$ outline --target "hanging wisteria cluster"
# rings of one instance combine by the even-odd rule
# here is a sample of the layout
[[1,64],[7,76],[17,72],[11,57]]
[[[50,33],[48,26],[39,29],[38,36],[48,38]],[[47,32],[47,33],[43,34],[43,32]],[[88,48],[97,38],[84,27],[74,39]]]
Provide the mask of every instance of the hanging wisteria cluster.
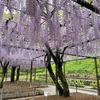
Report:
[[[76,55],[82,57],[93,56],[100,56],[100,15],[87,9],[87,8],[83,7],[78,4],[73,1],[75,0],[0,0],[0,59],[2,60],[6,60],[10,61],[10,65],[19,65],[23,68],[31,67],[30,66],[32,60],[33,62],[33,66],[36,67],[45,66],[43,59],[45,54],[45,43],[48,43],[51,48],[55,51],[55,48],[59,46],[61,53],[66,46],[65,55]],[[98,0],[92,0],[92,5],[93,3],[96,7],[100,8],[100,1]],[[66,56],[64,60],[67,60]]]

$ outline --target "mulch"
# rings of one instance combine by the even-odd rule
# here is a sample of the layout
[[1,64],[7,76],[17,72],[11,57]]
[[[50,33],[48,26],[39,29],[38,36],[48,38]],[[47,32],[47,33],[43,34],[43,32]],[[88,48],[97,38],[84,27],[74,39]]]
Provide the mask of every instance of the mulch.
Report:
[[3,87],[3,91],[4,95],[6,93],[13,93],[20,92],[18,93],[22,92],[20,93],[25,92],[33,92],[33,89],[34,87],[37,88],[47,87],[47,84],[43,83],[39,84],[41,83],[36,83],[32,82],[30,85],[30,82],[22,81],[12,83],[8,81],[6,83],[5,81]]
[[[49,86],[45,83],[41,83],[35,82],[29,83],[31,82],[21,81],[12,83],[8,81],[6,81],[5,83],[4,81],[3,87],[3,99],[17,98],[26,97],[32,96],[37,95],[35,96],[39,95],[43,95],[44,93],[44,91],[40,90],[39,89],[39,88],[43,88]],[[0,89],[0,93],[2,90],[2,89]]]
[[70,97],[64,97],[56,95],[54,95],[46,97],[43,96],[39,97],[27,98],[24,100],[100,100],[100,96],[96,96],[82,93],[71,93]]
[[[100,100],[100,96],[96,96],[82,93],[78,93],[74,92],[76,93],[72,93],[71,92],[70,97],[66,97],[55,95],[53,95],[46,97],[42,95],[42,96],[25,97],[23,100],[95,100]],[[30,88],[30,83],[28,82],[16,82],[12,83],[8,82],[4,82],[4,92],[3,90],[4,94],[7,93],[15,93],[16,91],[20,93],[24,92],[22,93],[27,92],[33,92],[32,86],[33,87],[37,87],[35,88],[40,87],[47,87],[47,84],[33,83],[32,83]],[[22,99],[19,98],[18,100],[22,100]]]

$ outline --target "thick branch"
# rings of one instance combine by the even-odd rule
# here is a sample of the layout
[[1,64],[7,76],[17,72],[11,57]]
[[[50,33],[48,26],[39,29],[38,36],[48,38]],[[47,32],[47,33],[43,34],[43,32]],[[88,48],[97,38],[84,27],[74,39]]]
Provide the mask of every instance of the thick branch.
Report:
[[3,66],[2,63],[2,61],[0,61],[1,66]]
[[96,13],[100,14],[100,9],[93,5],[89,3],[84,0],[71,0],[81,5],[82,6],[86,7],[87,8]]
[[52,57],[54,61],[55,62],[56,62],[56,58],[48,44],[45,44],[46,47],[48,51]]
[[56,51],[56,63],[55,63],[58,68],[58,69],[62,71],[62,69],[63,57],[61,60],[60,56],[60,52],[58,48]]
[[61,57],[62,62],[63,64],[63,59],[64,53],[67,47],[64,47]]

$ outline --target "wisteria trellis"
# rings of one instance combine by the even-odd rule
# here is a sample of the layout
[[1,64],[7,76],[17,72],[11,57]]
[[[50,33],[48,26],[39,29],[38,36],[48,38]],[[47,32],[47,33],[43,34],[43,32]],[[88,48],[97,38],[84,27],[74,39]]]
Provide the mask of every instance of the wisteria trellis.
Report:
[[[34,60],[34,67],[37,67],[44,66],[44,63],[43,58],[45,54],[45,48],[44,44],[47,43],[49,44],[51,48],[55,51],[55,47],[59,47],[62,53],[63,48],[67,46],[65,53],[64,59],[67,60],[69,54],[70,56],[71,54],[70,58],[76,59],[76,57],[71,57],[72,55],[76,55],[80,57],[91,57],[100,56],[100,14],[91,11],[86,8],[81,6],[74,2],[78,0],[0,0],[0,59],[6,60],[5,59],[10,61],[10,65],[20,65],[25,68],[24,64],[28,66],[31,64],[30,61]],[[92,0],[93,2],[92,4],[99,8],[100,10],[100,0]],[[4,17],[5,9],[7,9],[10,15],[11,16],[7,19]]]

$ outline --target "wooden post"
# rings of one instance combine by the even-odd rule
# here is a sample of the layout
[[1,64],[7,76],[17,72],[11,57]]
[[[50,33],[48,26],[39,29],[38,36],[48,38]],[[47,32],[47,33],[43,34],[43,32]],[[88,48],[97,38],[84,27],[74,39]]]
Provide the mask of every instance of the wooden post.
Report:
[[[56,73],[56,81],[57,79],[56,83],[58,80],[58,72],[57,74],[58,70],[57,72],[58,68],[56,65],[56,71],[55,69]],[[56,94],[58,94],[57,87],[56,88]]]
[[34,68],[34,98],[35,96],[35,91],[36,91],[35,87],[36,75],[36,68]]
[[7,80],[7,71],[6,73],[6,82]]
[[66,75],[65,72],[65,63],[63,63],[63,67],[64,77]]
[[95,66],[96,73],[97,85],[97,92],[99,96],[100,94],[100,90],[99,81],[98,72],[97,59],[98,58],[94,58]]
[[34,83],[36,80],[36,68],[34,68]]
[[28,68],[26,71],[26,81],[28,81]]
[[48,79],[47,72],[47,67],[46,70],[46,84],[47,82],[47,77]]
[[30,84],[32,81],[32,71],[33,61],[31,61],[31,65],[30,72]]

